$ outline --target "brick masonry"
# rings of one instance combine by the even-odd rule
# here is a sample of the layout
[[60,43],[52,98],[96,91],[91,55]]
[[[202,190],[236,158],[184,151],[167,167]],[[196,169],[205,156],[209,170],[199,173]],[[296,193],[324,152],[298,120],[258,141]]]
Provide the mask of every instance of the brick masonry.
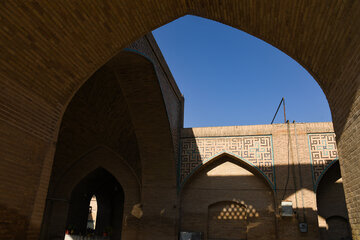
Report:
[[[307,239],[319,239],[319,223],[317,209],[317,188],[321,179],[338,159],[336,143],[332,123],[292,123],[286,124],[198,128],[187,128],[182,130],[180,166],[180,189],[182,205],[182,219],[181,228],[185,231],[200,231],[208,235],[206,219],[208,208],[203,208],[219,201],[229,201],[233,199],[239,199],[232,204],[238,204],[243,201],[247,204],[255,207],[259,213],[259,218],[248,221],[247,239],[302,239],[305,235]],[[291,201],[297,215],[292,218],[281,217],[280,201]],[[305,221],[303,217],[305,213],[309,231],[305,234],[301,234],[298,229],[298,222]],[[223,165],[227,161],[231,161],[248,170],[238,170],[233,166]],[[331,216],[329,211],[322,207],[322,216]],[[341,192],[332,196],[341,199]],[[341,216],[347,216],[347,212],[342,211]],[[321,204],[326,205],[327,201],[323,199]],[[267,168],[262,167],[268,162]]]
[[209,138],[205,137],[195,138],[183,138],[181,142],[181,153],[180,180],[180,184],[201,165],[215,157],[225,153],[231,154],[253,166],[260,171],[275,189],[275,176],[273,158],[272,140],[271,136],[263,136],[259,135],[257,136],[245,136],[223,137],[215,137]]
[[[360,151],[358,141],[360,134],[359,126],[360,98],[360,40],[359,1],[281,1],[266,1],[256,2],[251,0],[241,1],[165,1],[105,1],[82,2],[34,1],[30,2],[14,1],[2,1],[0,11],[0,63],[0,134],[1,163],[0,168],[0,208],[2,215],[7,217],[1,223],[0,234],[9,238],[22,239],[37,239],[42,220],[43,212],[61,121],[68,104],[79,88],[101,67],[128,45],[152,30],[187,14],[191,14],[215,20],[242,30],[261,39],[278,48],[300,63],[312,75],[322,88],[328,100],[332,113],[349,213],[354,239],[360,239],[360,199],[359,163]],[[168,155],[175,155],[172,149]],[[164,168],[168,173],[173,170]],[[160,174],[154,168],[154,174]],[[163,142],[159,141],[159,149]],[[172,238],[176,238],[175,232]]]
[[338,155],[335,134],[333,133],[315,133],[313,134],[308,134],[309,144],[310,157],[312,168],[313,178],[313,182],[315,191],[318,184],[326,170],[328,168],[338,160]]
[[[185,137],[181,139],[180,171],[179,182],[181,184],[199,167],[214,158],[225,153],[230,154],[238,158],[251,165],[261,172],[274,190],[276,188],[276,180],[273,154],[273,144],[272,135],[260,135],[250,136],[221,136],[207,137],[203,136],[199,137]],[[321,128],[308,133],[308,144],[314,189],[316,192],[316,187],[327,168],[331,166],[334,162],[338,160],[338,155],[335,134],[332,132],[318,133]]]

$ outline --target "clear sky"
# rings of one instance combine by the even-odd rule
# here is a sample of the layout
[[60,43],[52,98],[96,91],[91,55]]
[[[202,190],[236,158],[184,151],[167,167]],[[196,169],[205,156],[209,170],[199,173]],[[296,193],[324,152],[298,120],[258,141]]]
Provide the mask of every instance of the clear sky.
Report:
[[[244,32],[220,23],[206,19],[193,16],[185,16],[153,31],[154,36],[185,99],[185,127],[225,126],[238,125],[269,124],[282,97],[285,97],[287,118],[291,121],[302,122],[314,122],[331,121],[331,114],[325,95],[317,83],[305,69],[289,56],[267,43]],[[283,123],[283,112],[279,112],[274,123]]]

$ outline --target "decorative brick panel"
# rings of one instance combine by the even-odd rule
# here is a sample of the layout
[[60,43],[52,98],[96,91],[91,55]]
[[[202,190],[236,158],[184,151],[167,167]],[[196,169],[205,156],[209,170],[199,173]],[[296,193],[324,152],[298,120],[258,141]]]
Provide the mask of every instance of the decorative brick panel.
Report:
[[309,147],[311,164],[312,169],[313,181],[314,190],[316,191],[319,182],[321,178],[326,171],[334,162],[338,160],[338,154],[336,142],[335,133],[318,133],[314,134],[308,134]]
[[273,157],[272,138],[273,137],[264,135],[265,136],[247,136],[225,137],[211,137],[189,138],[185,138],[181,140],[181,157],[180,182],[182,182],[195,171],[196,168],[217,156],[223,153],[228,153],[240,159],[253,166],[260,171],[275,189],[275,173]]

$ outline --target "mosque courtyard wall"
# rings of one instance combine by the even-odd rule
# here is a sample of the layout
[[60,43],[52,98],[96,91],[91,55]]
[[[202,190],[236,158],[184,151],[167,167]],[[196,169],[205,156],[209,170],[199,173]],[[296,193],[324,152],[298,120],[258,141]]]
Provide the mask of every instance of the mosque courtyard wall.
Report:
[[[221,235],[226,236],[230,239],[303,239],[333,239],[326,235],[330,231],[335,232],[347,225],[336,224],[330,229],[327,220],[336,216],[341,217],[348,221],[347,213],[339,170],[337,150],[332,123],[298,123],[244,126],[189,128],[182,129],[181,140],[180,174],[179,179],[180,187],[181,231],[187,231],[202,232],[206,239],[217,239]],[[327,181],[328,188],[317,196],[317,191],[323,179],[327,174],[331,174],[340,186],[337,190]],[[281,202],[291,202],[294,213],[290,216],[283,216]],[[300,232],[299,223],[307,223],[307,232]],[[332,168],[337,168],[338,175],[327,170]],[[317,198],[321,198],[320,207],[322,211],[318,209]],[[338,237],[350,237],[349,231]],[[330,213],[333,208],[341,209],[336,213]],[[218,208],[211,209],[216,203]]]

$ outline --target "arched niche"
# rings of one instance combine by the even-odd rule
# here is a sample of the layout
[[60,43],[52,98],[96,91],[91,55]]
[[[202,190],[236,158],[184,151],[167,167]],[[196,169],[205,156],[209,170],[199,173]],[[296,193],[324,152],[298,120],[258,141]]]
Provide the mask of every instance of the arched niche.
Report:
[[264,180],[264,181],[269,187],[271,189],[275,192],[275,186],[261,170],[250,162],[239,157],[229,152],[223,152],[204,162],[192,170],[186,178],[181,182],[179,187],[181,192],[183,188],[185,188],[189,181],[190,183],[194,177],[195,178],[197,173],[201,171],[203,171],[204,168],[208,168],[215,164],[217,164],[225,160],[241,166],[249,171],[253,174]]
[[121,237],[124,206],[124,191],[118,181],[107,171],[103,168],[100,167],[88,174],[85,178],[81,180],[73,190],[71,196],[69,203],[69,207],[66,225],[66,229],[71,229],[76,234],[81,234],[83,235],[92,232],[87,229],[87,225],[89,212],[89,204],[93,195],[97,196],[98,209],[97,222],[95,229],[95,235],[101,236],[104,234],[110,234],[113,239],[120,239]]
[[317,187],[316,193],[318,214],[319,227],[320,235],[322,240],[328,240],[339,239],[343,238],[346,239],[351,237],[351,231],[349,223],[348,213],[346,205],[343,185],[343,181],[341,176],[339,162],[335,161],[331,166],[330,165],[322,176]]
[[[68,208],[68,202],[71,198],[71,191],[81,179],[98,167],[103,167],[113,175],[120,183],[125,193],[124,209],[123,236],[133,237],[139,234],[138,224],[140,220],[135,219],[130,213],[133,206],[141,203],[146,210],[146,214],[155,215],[163,209],[164,205],[172,210],[176,197],[176,175],[174,147],[163,95],[155,68],[152,61],[139,52],[126,50],[119,53],[97,71],[79,90],[73,97],[66,110],[61,125],[58,138],[48,194],[46,211],[43,223],[42,238],[47,240],[49,236],[61,236],[65,230],[65,217],[60,211],[66,212]],[[161,199],[165,204],[156,204],[160,201],[152,200],[161,194],[172,197],[174,201],[165,198]],[[150,224],[144,224],[142,230],[147,228],[153,229]],[[147,185],[148,191],[142,192],[142,185]],[[55,204],[59,205],[59,211],[52,207]],[[53,219],[61,217],[59,221]],[[152,194],[157,191],[161,193]]]
[[[130,214],[133,206],[141,202],[141,197],[140,193],[141,189],[139,180],[134,172],[124,160],[111,150],[103,146],[99,146],[88,153],[76,162],[58,182],[52,190],[48,194],[41,239],[48,239],[64,237],[65,230],[73,228],[78,232],[83,232],[86,227],[86,222],[90,198],[95,194],[97,197],[99,212],[97,219],[96,233],[100,233],[112,229],[113,239],[128,238],[135,238],[138,234],[139,220]],[[116,213],[114,218],[110,217],[111,212]],[[122,203],[113,205],[114,202]]]
[[[275,239],[275,232],[274,193],[267,181],[258,170],[229,154],[223,154],[205,164],[194,173],[187,181],[181,190],[180,194],[181,210],[181,231],[201,232],[205,235],[205,239],[210,239],[209,232],[209,224],[214,223],[209,220],[209,206],[211,211],[213,204],[220,203],[224,204],[228,202],[232,202],[240,206],[245,206],[247,210],[251,211],[252,216],[248,218],[246,234],[247,239]],[[228,236],[233,236],[229,232]],[[260,234],[259,228],[262,229]]]

